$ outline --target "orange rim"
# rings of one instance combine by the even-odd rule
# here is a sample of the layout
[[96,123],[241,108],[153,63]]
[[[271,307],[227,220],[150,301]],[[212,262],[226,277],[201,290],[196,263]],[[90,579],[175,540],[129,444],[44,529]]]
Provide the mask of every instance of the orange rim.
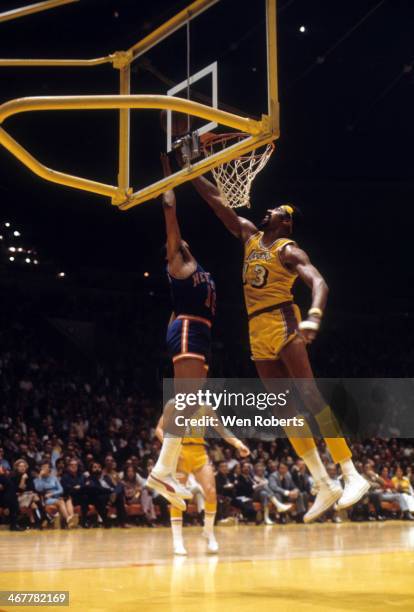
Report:
[[[207,132],[206,134],[201,135],[200,140],[205,154],[212,154],[214,145],[218,145],[229,141],[236,140],[242,140],[247,138],[251,135],[247,133],[237,132],[223,133],[215,134],[211,132]],[[263,155],[260,153],[256,153],[251,152],[251,153],[247,155],[241,156],[237,159],[244,159],[259,158]],[[274,150],[275,146],[273,142],[269,143]],[[260,145],[263,146],[269,146],[267,145]]]

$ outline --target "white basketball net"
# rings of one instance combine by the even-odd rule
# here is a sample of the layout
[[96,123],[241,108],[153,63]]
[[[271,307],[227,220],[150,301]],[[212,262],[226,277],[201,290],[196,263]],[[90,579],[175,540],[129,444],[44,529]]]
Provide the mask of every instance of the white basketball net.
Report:
[[[255,150],[245,154],[241,157],[229,161],[211,170],[218,188],[223,199],[227,206],[234,208],[245,206],[250,207],[250,194],[252,183],[256,176],[264,167],[267,163],[274,149],[274,144],[271,143],[266,145],[263,151],[259,152]],[[229,140],[237,139],[240,140],[247,138],[245,134],[236,134],[231,134],[221,135],[204,143],[204,153],[207,158],[220,150],[225,149],[228,145]]]

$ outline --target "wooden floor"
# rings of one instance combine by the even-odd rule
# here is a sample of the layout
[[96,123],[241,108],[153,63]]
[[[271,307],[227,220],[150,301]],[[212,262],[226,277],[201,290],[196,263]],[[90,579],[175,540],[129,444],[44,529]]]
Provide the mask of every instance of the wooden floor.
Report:
[[[216,529],[221,551],[218,556],[207,556],[200,528],[185,528],[185,539],[189,554],[188,558],[174,558],[171,552],[170,532],[167,528],[156,529],[51,531],[18,533],[0,532],[0,590],[69,590],[71,601],[69,609],[96,612],[143,612],[152,611],[191,612],[294,611],[353,611],[414,610],[414,526],[403,522],[392,521],[384,523],[358,523],[274,526],[268,527],[241,526],[223,527]],[[40,610],[26,606],[23,610]]]

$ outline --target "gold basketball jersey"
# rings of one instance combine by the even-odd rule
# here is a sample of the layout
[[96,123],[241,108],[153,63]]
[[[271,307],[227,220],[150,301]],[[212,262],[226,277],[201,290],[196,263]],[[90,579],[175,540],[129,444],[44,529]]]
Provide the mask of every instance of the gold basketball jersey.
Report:
[[248,315],[276,305],[285,302],[293,300],[292,287],[298,275],[287,269],[283,264],[280,258],[281,251],[288,244],[295,244],[293,240],[285,238],[278,239],[267,248],[262,245],[263,232],[256,232],[245,244],[244,255],[243,278],[244,294]]

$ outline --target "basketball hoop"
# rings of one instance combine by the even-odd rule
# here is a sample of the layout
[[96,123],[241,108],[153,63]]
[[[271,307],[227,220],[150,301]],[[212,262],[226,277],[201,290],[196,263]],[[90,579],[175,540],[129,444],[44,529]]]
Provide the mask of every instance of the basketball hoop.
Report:
[[[250,192],[252,183],[256,176],[264,167],[267,163],[275,147],[274,143],[266,144],[262,151],[254,150],[242,156],[225,163],[211,170],[220,193],[226,205],[232,208],[245,206],[250,207]],[[248,136],[244,133],[213,134],[209,133],[201,137],[205,156],[208,157],[226,148],[234,142],[234,144],[241,141]]]

